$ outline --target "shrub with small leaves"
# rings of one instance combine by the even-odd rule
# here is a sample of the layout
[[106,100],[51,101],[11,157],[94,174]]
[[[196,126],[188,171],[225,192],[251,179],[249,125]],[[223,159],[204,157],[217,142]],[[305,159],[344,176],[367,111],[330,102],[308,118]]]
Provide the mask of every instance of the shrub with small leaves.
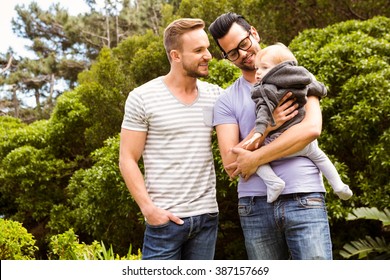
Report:
[[32,234],[28,233],[21,223],[9,220],[0,219],[0,260],[30,260],[35,259],[34,253],[39,249],[35,244],[35,240]]
[[107,250],[103,242],[93,241],[92,244],[85,244],[84,242],[80,243],[77,236],[72,228],[64,233],[56,235],[51,237],[50,246],[51,250],[50,259],[69,260],[137,260],[141,259],[141,254],[140,249],[137,255],[131,254],[131,246],[127,255],[122,257],[114,253],[112,246]]

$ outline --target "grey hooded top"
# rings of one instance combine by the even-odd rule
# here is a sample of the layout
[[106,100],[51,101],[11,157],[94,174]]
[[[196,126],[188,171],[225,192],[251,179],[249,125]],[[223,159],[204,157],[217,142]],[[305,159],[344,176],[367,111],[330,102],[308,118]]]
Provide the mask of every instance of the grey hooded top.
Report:
[[302,121],[305,114],[304,106],[307,101],[307,96],[312,95],[318,96],[319,98],[326,96],[327,90],[323,84],[315,80],[314,76],[305,68],[297,65],[294,61],[288,61],[277,65],[266,74],[261,81],[255,84],[252,90],[252,99],[256,104],[256,111],[257,115],[256,124],[256,132],[262,133],[263,135],[269,123],[275,127],[275,123],[272,114],[282,98],[287,92],[292,92],[293,94],[291,98],[296,98],[296,103],[298,103],[298,114],[292,119],[286,122],[280,127],[269,134],[272,138],[276,138],[284,131],[290,127]]

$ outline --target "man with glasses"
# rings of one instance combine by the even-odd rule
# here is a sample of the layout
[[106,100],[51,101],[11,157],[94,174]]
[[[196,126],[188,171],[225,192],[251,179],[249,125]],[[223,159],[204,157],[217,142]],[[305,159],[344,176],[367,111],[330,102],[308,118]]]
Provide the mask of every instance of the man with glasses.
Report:
[[248,36],[241,40],[237,47],[237,48],[231,50],[227,53],[223,53],[223,58],[226,59],[230,60],[232,62],[236,61],[239,57],[240,53],[239,54],[239,50],[247,51],[252,45],[251,34],[252,33],[248,32]]
[[[332,247],[326,207],[324,197],[325,191],[321,174],[316,166],[306,157],[296,157],[282,158],[300,150],[319,136],[321,132],[322,120],[318,97],[310,96],[305,107],[306,115],[302,122],[290,128],[275,140],[253,152],[237,147],[250,133],[254,128],[256,119],[255,104],[251,98],[251,88],[256,81],[255,57],[260,48],[259,42],[260,38],[258,32],[240,15],[233,13],[227,13],[220,16],[210,25],[209,30],[215,41],[222,51],[224,57],[241,69],[242,76],[235,81],[218,100],[214,108],[214,124],[217,132],[219,147],[225,168],[231,178],[241,174],[238,186],[239,203],[238,208],[242,230],[244,234],[248,259],[332,259]],[[286,182],[285,189],[277,200],[272,203],[267,203],[267,195],[265,183],[255,173],[259,165],[270,163],[276,174]],[[285,112],[290,110],[291,114],[280,118],[285,122],[296,115],[296,105],[291,106],[291,101],[287,101],[283,106],[290,106]],[[261,140],[267,142],[266,136],[271,128],[269,127],[263,136]],[[288,93],[282,102],[288,99],[291,93]]]

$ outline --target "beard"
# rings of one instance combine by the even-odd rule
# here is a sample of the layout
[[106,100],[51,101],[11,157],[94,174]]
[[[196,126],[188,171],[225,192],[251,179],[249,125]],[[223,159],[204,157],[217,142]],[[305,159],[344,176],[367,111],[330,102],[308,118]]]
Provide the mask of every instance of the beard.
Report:
[[[183,64],[183,68],[186,73],[186,75],[190,77],[195,78],[207,77],[209,73],[207,67],[207,72],[206,70],[202,71],[199,70],[198,65],[188,64]],[[205,65],[204,67],[206,67]]]
[[[244,60],[248,57],[248,53],[247,56],[238,63],[234,63],[236,67],[237,67],[242,70],[245,71],[249,72],[250,71],[254,71],[256,70],[255,65],[254,63],[250,64],[246,64],[242,61],[246,61]],[[250,53],[249,55],[255,56],[255,53]]]
[[254,71],[256,70],[254,66],[247,65],[243,64],[236,65],[238,68],[242,70],[247,72]]

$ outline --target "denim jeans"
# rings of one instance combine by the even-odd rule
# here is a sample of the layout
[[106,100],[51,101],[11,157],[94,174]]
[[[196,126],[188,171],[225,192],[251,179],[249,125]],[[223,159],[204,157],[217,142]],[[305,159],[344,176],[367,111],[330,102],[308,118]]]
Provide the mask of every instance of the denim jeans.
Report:
[[244,197],[239,199],[238,211],[240,216],[241,226],[244,234],[247,253],[249,259],[280,260],[286,259],[301,260],[306,260],[323,259],[328,260],[332,259],[332,247],[324,193],[298,193],[294,194],[280,195],[278,199],[272,203],[267,203],[267,196],[255,197]]
[[205,214],[181,219],[185,222],[183,225],[179,225],[171,221],[165,224],[156,226],[146,225],[142,255],[144,260],[156,259],[165,260],[210,260],[214,259],[215,249],[218,227],[218,213],[214,213],[210,214]]

